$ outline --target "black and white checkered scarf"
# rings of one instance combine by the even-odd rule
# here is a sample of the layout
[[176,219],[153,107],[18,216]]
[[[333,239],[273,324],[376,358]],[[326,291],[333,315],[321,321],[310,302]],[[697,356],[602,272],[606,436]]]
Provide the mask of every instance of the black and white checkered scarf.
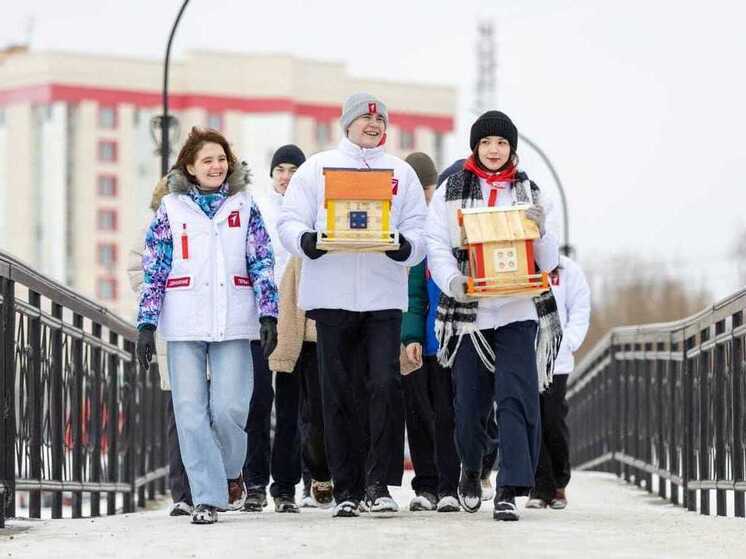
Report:
[[[469,335],[480,358],[489,371],[495,372],[495,355],[490,345],[477,327],[478,302],[461,303],[441,293],[436,315],[435,332],[439,344],[438,361],[445,367],[451,367],[464,335]],[[459,271],[465,276],[469,276],[469,262],[468,251],[462,247],[460,228],[456,221],[457,210],[484,206],[479,178],[468,170],[463,170],[450,176],[446,184],[445,199],[453,254],[457,261]],[[537,367],[540,392],[551,384],[554,366],[562,338],[562,330],[555,299],[551,290],[533,298],[539,322],[536,341]],[[519,171],[510,190],[514,204],[533,204],[541,191],[524,172]]]

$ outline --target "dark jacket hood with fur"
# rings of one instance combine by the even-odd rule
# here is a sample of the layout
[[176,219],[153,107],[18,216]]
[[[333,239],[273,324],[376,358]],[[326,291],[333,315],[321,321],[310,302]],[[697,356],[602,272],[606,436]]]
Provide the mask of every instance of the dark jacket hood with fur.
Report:
[[[242,161],[237,163],[233,171],[228,177],[227,181],[229,186],[228,196],[244,191],[251,182],[251,172],[246,162]],[[169,192],[177,194],[187,194],[193,185],[188,176],[178,169],[172,169],[166,177]]]

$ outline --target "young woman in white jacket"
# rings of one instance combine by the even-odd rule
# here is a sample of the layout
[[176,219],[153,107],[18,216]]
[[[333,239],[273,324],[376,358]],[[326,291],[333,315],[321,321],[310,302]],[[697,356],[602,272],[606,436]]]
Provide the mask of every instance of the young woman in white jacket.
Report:
[[591,310],[591,293],[583,271],[577,263],[565,256],[560,256],[560,266],[550,274],[551,288],[555,296],[563,330],[563,339],[556,362],[552,384],[540,396],[542,431],[542,442],[539,463],[536,475],[536,485],[526,508],[544,508],[563,509],[568,505],[565,490],[570,480],[569,431],[566,421],[568,410],[566,398],[567,381],[574,368],[574,354],[581,346],[588,330]]
[[[426,224],[427,256],[432,276],[442,291],[436,322],[440,361],[445,366],[452,366],[455,389],[456,437],[462,468],[458,491],[462,507],[469,513],[480,508],[482,458],[490,443],[484,427],[495,402],[499,437],[499,465],[496,486],[494,518],[498,520],[518,520],[515,496],[527,495],[533,486],[540,445],[539,376],[550,371],[562,333],[552,297],[506,297],[475,300],[466,295],[466,278],[469,274],[467,250],[462,249],[457,220],[458,208],[531,204],[528,215],[538,226],[542,237],[533,241],[534,257],[539,270],[548,272],[556,268],[559,256],[555,217],[549,199],[517,166],[517,129],[508,116],[498,111],[489,111],[478,118],[471,127],[470,144],[472,152],[461,171],[448,178],[436,191],[430,205]],[[537,330],[541,321],[541,332],[537,350]]]

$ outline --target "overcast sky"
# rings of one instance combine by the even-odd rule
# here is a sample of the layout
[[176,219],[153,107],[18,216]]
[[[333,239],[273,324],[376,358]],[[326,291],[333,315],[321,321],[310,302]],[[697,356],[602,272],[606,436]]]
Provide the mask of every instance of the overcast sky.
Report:
[[[476,67],[474,49],[477,17],[493,18],[498,28],[498,78],[497,107],[511,116],[521,132],[540,145],[556,165],[569,199],[571,239],[583,264],[589,265],[611,255],[634,254],[648,256],[694,284],[704,284],[719,298],[738,287],[735,264],[727,262],[734,237],[746,226],[746,109],[746,32],[746,2],[736,0],[676,1],[525,0],[516,2],[459,0],[349,2],[338,0],[260,2],[217,0],[191,0],[174,43],[175,57],[195,48],[249,52],[278,52],[345,62],[352,75],[455,85],[460,89],[459,131],[449,150],[454,159],[467,151]],[[32,48],[106,53],[161,59],[170,27],[181,2],[176,0],[84,1],[86,0],[5,2],[0,23],[0,45],[25,40],[30,31]],[[523,167],[547,190],[556,190],[549,174],[527,147],[518,145]]]

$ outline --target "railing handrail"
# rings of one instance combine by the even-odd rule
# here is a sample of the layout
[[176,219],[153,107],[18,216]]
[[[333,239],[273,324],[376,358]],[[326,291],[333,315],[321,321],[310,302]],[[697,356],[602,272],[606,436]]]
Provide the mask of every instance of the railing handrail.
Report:
[[5,277],[18,282],[48,298],[53,299],[72,311],[85,317],[115,332],[130,338],[136,337],[136,328],[131,322],[127,321],[100,304],[73,289],[38,272],[22,260],[0,249],[0,277]]
[[718,318],[721,313],[725,315],[730,307],[746,297],[746,287],[727,296],[713,304],[709,305],[697,313],[678,320],[666,322],[614,327],[605,334],[578,362],[575,368],[576,372],[568,380],[568,387],[579,381],[592,365],[607,349],[614,338],[650,334],[670,334],[680,331],[686,331],[706,320],[710,324]]

